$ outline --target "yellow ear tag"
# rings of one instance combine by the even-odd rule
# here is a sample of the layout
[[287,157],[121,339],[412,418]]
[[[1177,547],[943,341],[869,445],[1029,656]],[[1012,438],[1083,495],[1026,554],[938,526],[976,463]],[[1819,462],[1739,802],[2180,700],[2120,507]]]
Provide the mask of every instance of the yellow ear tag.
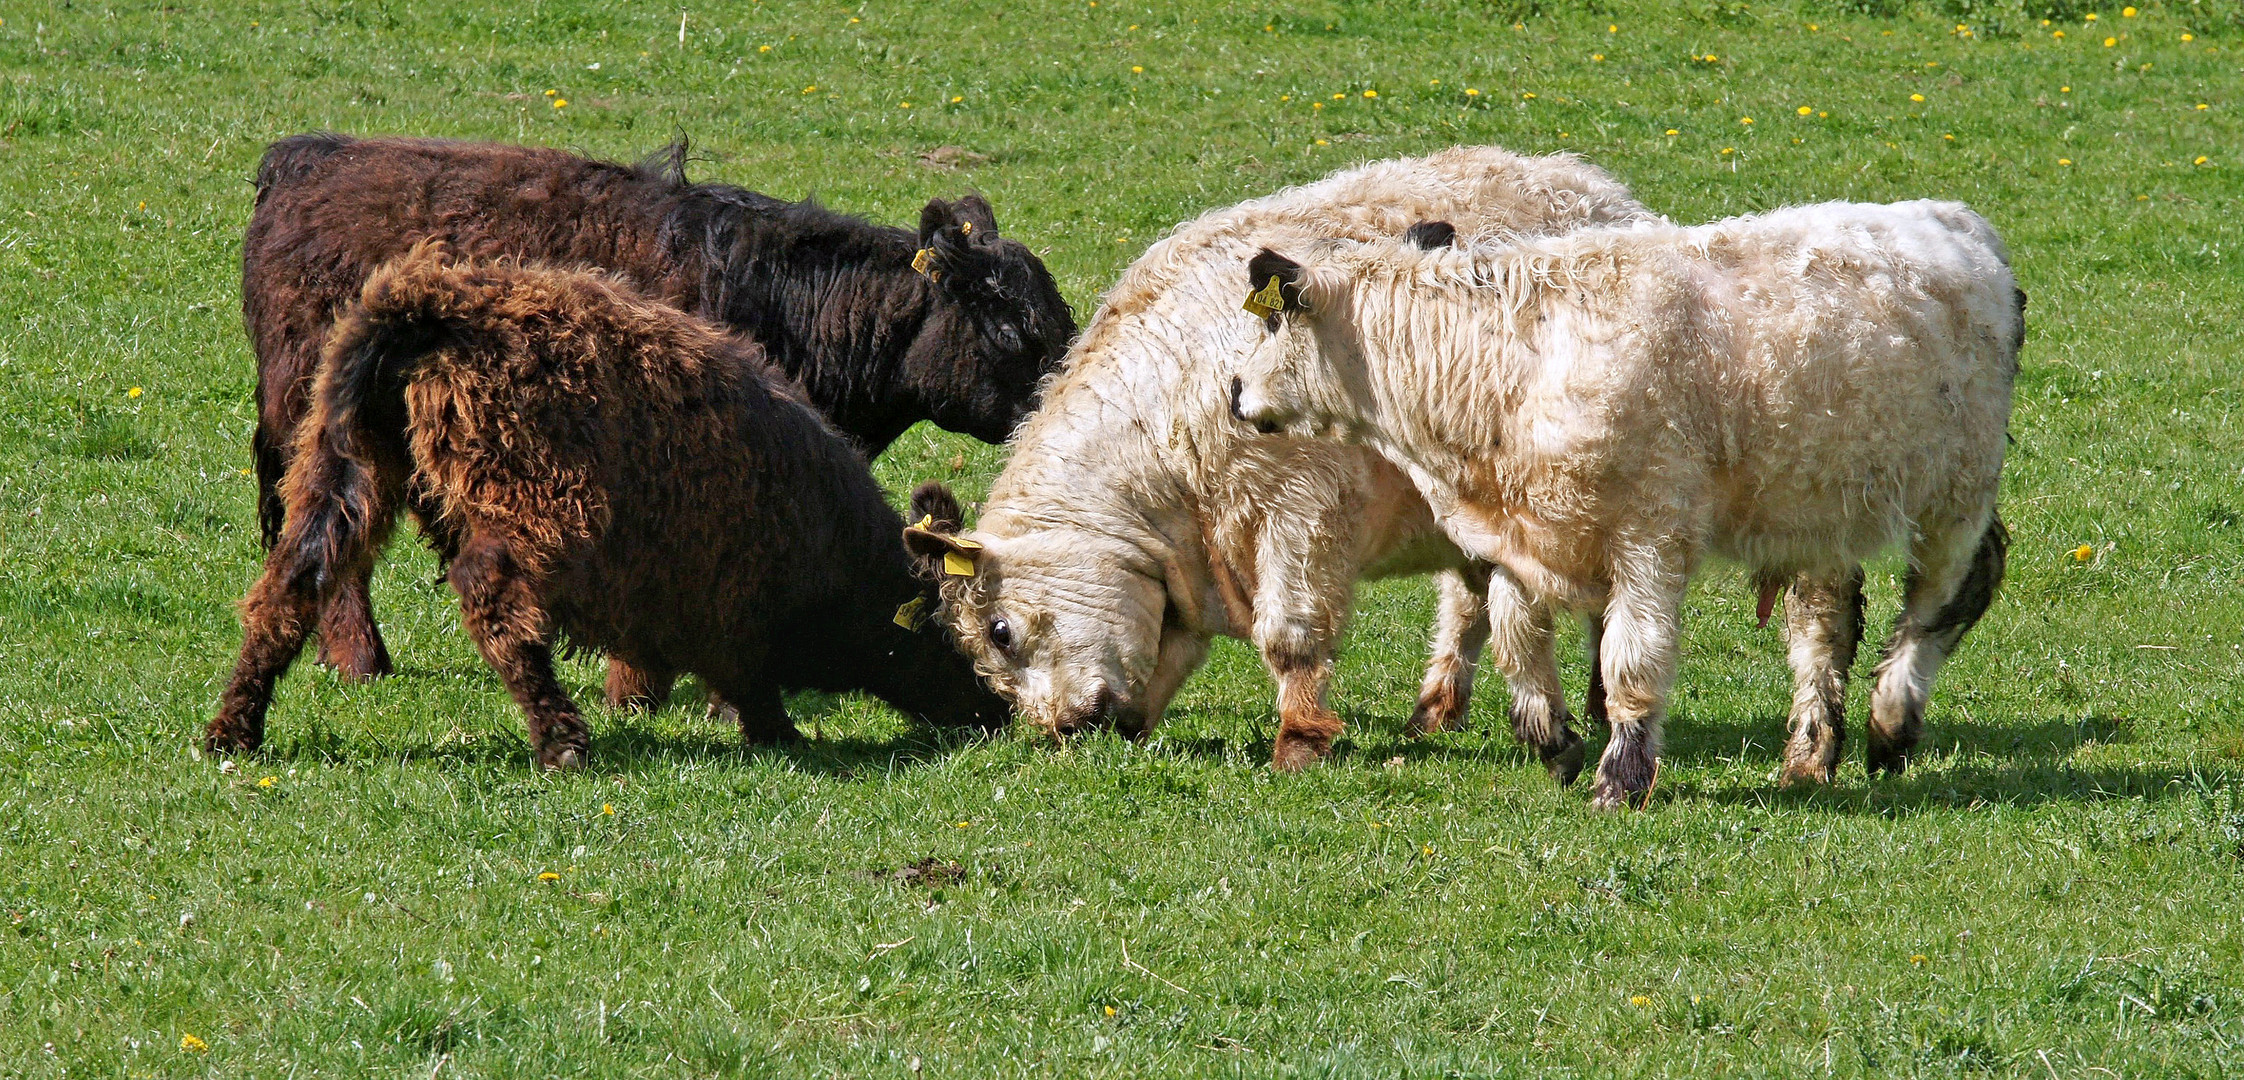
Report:
[[916,597],[900,606],[896,611],[893,620],[895,624],[909,631],[916,631],[926,620],[927,597]]
[[961,221],[960,226],[962,235],[970,235],[973,228],[971,221]]
[[939,281],[939,271],[934,268],[934,254],[931,248],[922,248],[916,252],[911,262],[912,269],[926,277],[931,281]]
[[919,522],[915,523],[912,527],[923,531],[933,531],[934,525],[931,513],[923,516]]
[[1268,318],[1283,309],[1284,304],[1279,276],[1273,274],[1263,289],[1250,295],[1243,306],[1245,310],[1261,318]]
[[948,575],[958,577],[972,577],[976,572],[976,565],[973,558],[961,551],[980,551],[983,547],[980,543],[960,537],[954,537],[949,540],[958,550],[947,551],[943,558],[944,572]]

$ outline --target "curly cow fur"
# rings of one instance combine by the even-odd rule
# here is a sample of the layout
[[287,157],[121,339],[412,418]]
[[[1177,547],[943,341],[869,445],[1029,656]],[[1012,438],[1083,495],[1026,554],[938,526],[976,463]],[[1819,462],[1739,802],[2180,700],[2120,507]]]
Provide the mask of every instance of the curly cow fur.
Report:
[[370,564],[410,485],[458,548],[448,567],[468,631],[525,712],[539,763],[556,768],[582,762],[586,726],[551,670],[552,631],[655,672],[692,671],[738,708],[745,738],[783,739],[793,732],[779,698],[783,688],[864,689],[935,723],[1001,724],[1008,713],[939,629],[899,613],[932,606],[935,587],[918,577],[897,537],[903,526],[855,450],[744,339],[633,292],[615,277],[500,262],[455,264],[441,244],[424,244],[372,274],[330,337],[282,488],[287,522],[243,608],[245,644],[205,743],[215,752],[256,748],[273,687],[301,649],[321,603]]
[[[842,429],[874,455],[913,423],[925,420],[996,443],[1030,410],[1040,378],[1058,362],[1075,330],[1072,314],[1043,265],[1027,248],[1000,235],[988,204],[976,196],[927,203],[917,233],[873,224],[808,203],[789,203],[730,185],[685,182],[683,143],[637,167],[594,161],[551,149],[420,139],[362,139],[323,133],[286,138],[270,147],[256,176],[257,202],[244,243],[244,312],[259,368],[259,421],[254,438],[262,527],[269,546],[283,528],[279,479],[287,467],[293,427],[308,409],[312,374],[331,323],[376,268],[424,238],[441,239],[467,258],[515,257],[611,270],[649,294],[748,335]],[[391,664],[371,614],[364,579],[340,589],[322,618],[321,659],[357,677],[386,673]],[[656,698],[663,688],[623,672],[621,685]],[[916,273],[915,255],[930,252]]]

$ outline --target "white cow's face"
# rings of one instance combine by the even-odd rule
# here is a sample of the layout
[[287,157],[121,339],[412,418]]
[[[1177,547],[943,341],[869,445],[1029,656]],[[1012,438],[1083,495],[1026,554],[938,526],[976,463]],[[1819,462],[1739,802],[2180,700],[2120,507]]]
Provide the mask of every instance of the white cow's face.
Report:
[[942,619],[991,687],[1040,728],[1057,735],[1110,722],[1134,736],[1146,727],[1145,687],[1155,668],[1167,601],[1165,586],[1136,551],[1117,550],[1114,541],[1079,530],[1055,529],[1007,537],[978,533],[917,533],[908,541],[933,567],[944,568]]
[[1369,398],[1361,349],[1336,313],[1342,290],[1335,283],[1315,278],[1294,262],[1266,251],[1250,262],[1250,277],[1259,281],[1247,310],[1261,317],[1266,329],[1261,339],[1234,365],[1229,388],[1233,416],[1267,434],[1283,433],[1303,438],[1353,438],[1362,428]]

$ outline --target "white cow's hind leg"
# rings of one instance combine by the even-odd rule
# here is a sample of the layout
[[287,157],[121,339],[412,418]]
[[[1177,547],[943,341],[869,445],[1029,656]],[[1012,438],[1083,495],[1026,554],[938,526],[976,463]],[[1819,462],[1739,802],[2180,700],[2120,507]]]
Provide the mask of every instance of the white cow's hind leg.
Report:
[[1491,567],[1477,562],[1460,569],[1438,574],[1439,614],[1432,651],[1418,701],[1405,731],[1414,736],[1462,729],[1466,724],[1477,666],[1490,635],[1488,588]]
[[1921,736],[1930,687],[1942,663],[1989,606],[2005,572],[2008,535],[1999,518],[1992,518],[1978,537],[1960,529],[1926,535],[1913,544],[1904,605],[1877,671],[1868,730],[1866,764],[1871,773],[1903,771]]
[[1655,782],[1662,725],[1676,666],[1684,580],[1679,559],[1648,552],[1633,565],[1616,565],[1613,589],[1605,613],[1605,625],[1599,649],[1611,736],[1599,765],[1591,806],[1602,810],[1645,805]]
[[1780,780],[1781,784],[1829,782],[1843,757],[1846,692],[1850,673],[1863,633],[1863,574],[1858,565],[1848,573],[1833,575],[1797,574],[1785,599],[1784,615],[1790,661],[1795,677],[1795,693],[1791,710],[1791,731]]
[[1488,593],[1490,659],[1505,676],[1512,696],[1511,721],[1516,739],[1536,752],[1557,783],[1570,784],[1580,772],[1585,755],[1581,738],[1571,728],[1559,676],[1549,607],[1530,596],[1510,571],[1499,568],[1492,573]]

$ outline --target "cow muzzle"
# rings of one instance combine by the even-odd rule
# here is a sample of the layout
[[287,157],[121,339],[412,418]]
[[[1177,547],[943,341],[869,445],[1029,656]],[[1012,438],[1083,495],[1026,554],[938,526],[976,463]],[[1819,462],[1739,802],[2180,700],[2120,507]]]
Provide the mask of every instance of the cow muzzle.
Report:
[[1066,735],[1103,726],[1111,726],[1124,736],[1134,741],[1144,738],[1150,728],[1143,710],[1125,703],[1109,687],[1102,687],[1098,693],[1063,715],[1055,726],[1055,734]]
[[1230,411],[1234,418],[1253,427],[1262,434],[1277,434],[1280,430],[1280,425],[1267,417],[1259,416],[1250,416],[1247,408],[1243,403],[1245,392],[1243,378],[1236,376],[1231,380],[1229,403]]

